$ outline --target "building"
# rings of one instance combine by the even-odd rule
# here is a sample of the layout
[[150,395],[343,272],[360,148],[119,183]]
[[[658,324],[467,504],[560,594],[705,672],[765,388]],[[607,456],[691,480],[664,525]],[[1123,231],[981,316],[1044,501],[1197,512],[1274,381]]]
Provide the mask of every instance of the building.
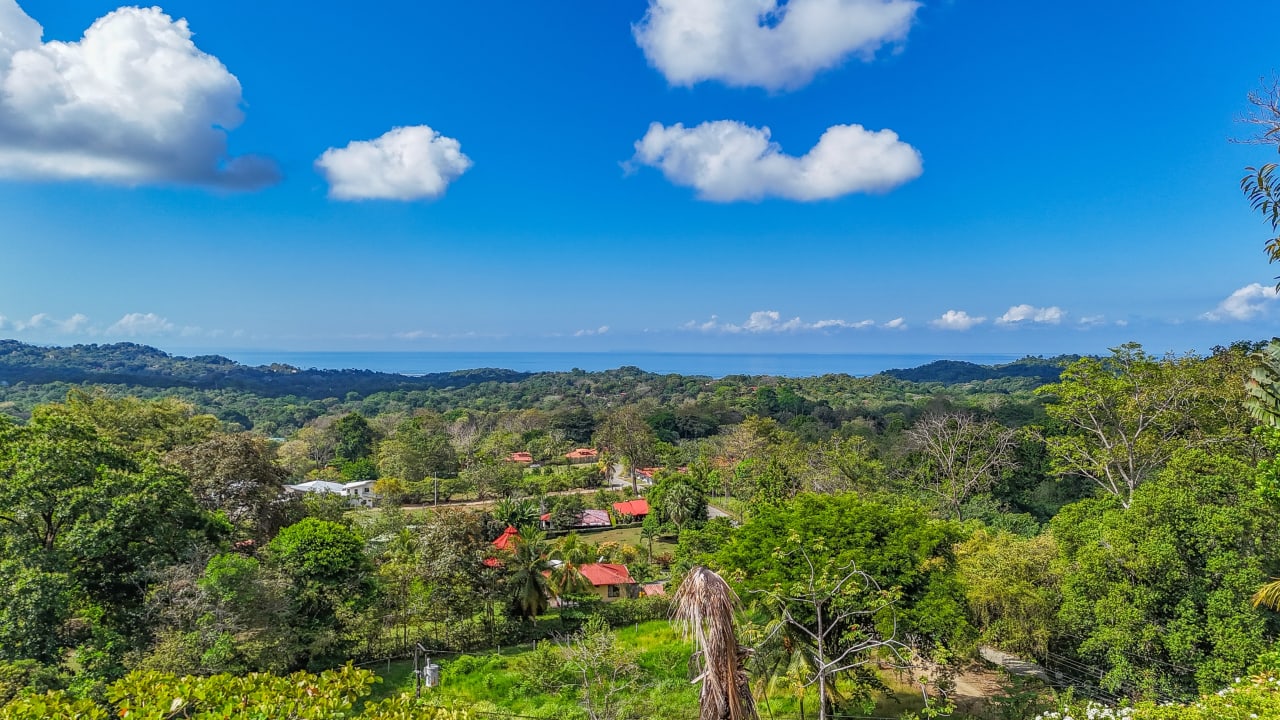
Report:
[[[497,552],[514,552],[515,546],[519,540],[519,532],[517,528],[509,525],[505,529],[502,534],[491,543],[491,544]],[[495,557],[489,557],[483,560],[483,564],[488,567],[502,567],[502,561]]]
[[530,452],[521,451],[512,453],[508,458],[509,462],[524,464],[531,464],[533,461],[533,457]]
[[373,490],[375,480],[364,480],[348,483],[343,486],[343,493],[348,499],[349,505],[364,507],[372,507],[375,503],[379,496]]
[[612,508],[622,522],[630,522],[643,520],[649,513],[649,505],[646,499],[641,498],[626,501],[613,503]]
[[590,583],[595,591],[604,602],[610,602],[625,598],[637,597],[639,590],[638,584],[630,575],[627,567],[621,564],[603,563],[593,563],[580,566],[578,570]]
[[285,485],[286,490],[295,492],[326,493],[340,495],[346,495],[345,486],[341,483],[322,480],[312,480],[306,482],[294,485]]
[[[577,528],[588,527],[608,527],[612,525],[608,512],[604,510],[592,509],[585,509],[578,517],[576,523],[572,526]],[[550,527],[551,513],[545,513],[540,516],[545,527]]]
[[578,448],[563,455],[572,464],[595,462],[598,458],[598,450],[587,448]]

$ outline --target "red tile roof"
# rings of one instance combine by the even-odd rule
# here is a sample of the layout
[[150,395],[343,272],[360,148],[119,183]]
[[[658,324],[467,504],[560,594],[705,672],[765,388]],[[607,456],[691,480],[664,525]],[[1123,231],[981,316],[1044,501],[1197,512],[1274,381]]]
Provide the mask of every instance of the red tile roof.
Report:
[[508,460],[512,462],[523,463],[533,463],[533,458],[531,453],[522,451],[513,453],[509,456]]
[[598,451],[594,449],[584,448],[579,448],[567,453],[563,456],[569,459],[595,459],[598,455]]
[[621,564],[601,563],[579,565],[579,571],[593,586],[624,585],[635,584],[626,566]]
[[617,502],[613,503],[613,508],[619,515],[635,517],[640,517],[645,516],[650,512],[647,499],[641,498],[622,502]]
[[500,536],[493,541],[492,545],[499,550],[513,550],[515,542],[519,539],[519,531],[513,526],[508,526]]

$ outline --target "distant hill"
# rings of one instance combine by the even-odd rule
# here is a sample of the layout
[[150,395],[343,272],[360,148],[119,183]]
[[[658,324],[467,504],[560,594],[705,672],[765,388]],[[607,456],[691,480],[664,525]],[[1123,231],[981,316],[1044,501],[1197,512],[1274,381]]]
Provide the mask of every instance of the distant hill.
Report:
[[1011,363],[995,365],[982,365],[964,361],[944,360],[935,361],[915,368],[886,370],[883,374],[909,382],[953,384],[1021,377],[1035,378],[1047,383],[1057,382],[1065,365],[1080,358],[1074,354],[1049,358],[1027,357]]
[[75,345],[68,347],[42,347],[11,340],[0,340],[0,382],[39,384],[56,382],[114,384],[161,388],[230,389],[250,392],[267,397],[295,396],[312,399],[343,397],[352,392],[362,395],[385,391],[464,387],[485,382],[517,382],[529,377],[530,373],[490,368],[412,376],[363,370],[332,370],[302,369],[288,365],[247,366],[218,355],[188,357],[174,356],[152,347],[133,343]]

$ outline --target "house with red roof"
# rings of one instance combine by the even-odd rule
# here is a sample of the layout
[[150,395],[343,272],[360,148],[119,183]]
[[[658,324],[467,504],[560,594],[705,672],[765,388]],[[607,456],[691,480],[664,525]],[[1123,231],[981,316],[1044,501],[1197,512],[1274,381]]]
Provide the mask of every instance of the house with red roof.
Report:
[[602,601],[609,602],[636,596],[639,590],[639,585],[630,575],[627,567],[623,564],[605,563],[593,563],[580,566],[578,570],[591,585]]
[[[519,530],[513,526],[507,526],[501,535],[491,543],[497,552],[514,552],[516,543],[519,541]],[[502,567],[502,561],[495,557],[488,557],[483,562],[486,567]]]
[[508,461],[511,462],[523,464],[529,464],[533,462],[533,457],[530,452],[522,451],[512,453],[508,458]]
[[598,458],[598,450],[589,448],[578,448],[565,454],[564,457],[571,463],[575,464],[582,463],[595,462]]
[[642,498],[613,503],[612,507],[615,512],[624,522],[641,520],[650,513],[650,509],[647,500]]

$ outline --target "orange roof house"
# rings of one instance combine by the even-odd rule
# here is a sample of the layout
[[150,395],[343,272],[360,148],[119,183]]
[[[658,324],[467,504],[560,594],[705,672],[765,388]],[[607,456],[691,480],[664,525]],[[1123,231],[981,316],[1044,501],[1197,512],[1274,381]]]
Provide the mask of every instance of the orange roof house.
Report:
[[632,596],[636,591],[637,583],[630,575],[627,567],[621,564],[603,563],[582,564],[578,569],[605,602]]
[[650,510],[647,500],[643,498],[613,503],[612,507],[619,516],[630,517],[638,519],[647,516]]
[[[492,546],[498,551],[511,552],[515,550],[515,545],[519,539],[519,530],[512,526],[508,526],[499,537],[492,542]],[[483,560],[483,564],[488,567],[502,567],[502,562],[494,557],[490,557]]]
[[518,463],[533,463],[533,458],[531,453],[523,451],[513,453],[508,457],[508,461]]
[[514,550],[514,546],[519,538],[519,532],[517,528],[509,525],[498,538],[491,543],[495,548],[505,551]]
[[587,448],[579,448],[565,454],[564,457],[573,463],[595,461],[598,457],[598,450]]

